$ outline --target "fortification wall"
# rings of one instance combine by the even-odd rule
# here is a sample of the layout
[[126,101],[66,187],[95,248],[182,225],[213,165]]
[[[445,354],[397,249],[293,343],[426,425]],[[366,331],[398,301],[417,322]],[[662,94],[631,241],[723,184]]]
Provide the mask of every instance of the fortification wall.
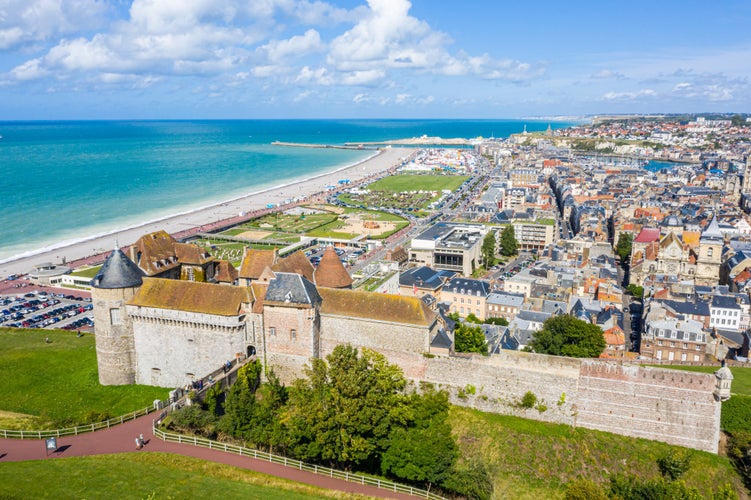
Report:
[[[555,423],[573,424],[579,372],[579,360],[517,352],[505,352],[494,356],[468,355],[446,357],[424,358],[425,376],[421,381],[432,383],[450,392],[452,403],[491,412],[518,416]],[[534,393],[538,401],[533,408],[524,408],[519,405],[526,392]]]
[[238,317],[221,317],[189,312],[130,306],[126,306],[133,325],[134,342],[137,355],[135,370],[136,376],[136,383],[166,387],[180,387],[190,383],[193,377],[200,378],[220,367],[224,361],[234,359],[237,354],[244,354],[246,350],[247,323]]
[[408,352],[425,353],[429,351],[429,340],[430,332],[428,327],[392,322],[369,320],[353,317],[321,314],[321,342],[322,356],[327,355],[336,345],[346,343],[383,352],[395,353],[404,351]]
[[718,451],[721,405],[712,397],[716,379],[713,374],[686,372],[590,360],[584,360],[581,365],[576,424],[587,428],[613,432],[624,435],[662,441],[714,453]]

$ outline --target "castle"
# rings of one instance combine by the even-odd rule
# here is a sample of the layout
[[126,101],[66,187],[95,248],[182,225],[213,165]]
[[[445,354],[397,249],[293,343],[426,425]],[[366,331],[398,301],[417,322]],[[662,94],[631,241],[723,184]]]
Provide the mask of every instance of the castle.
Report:
[[[135,383],[177,388],[218,368],[227,359],[254,355],[287,382],[299,376],[303,366],[312,357],[324,357],[342,342],[380,352],[414,383],[430,383],[448,391],[453,403],[493,412],[653,439],[717,453],[719,439],[720,401],[729,396],[729,370],[712,374],[680,372],[600,360],[582,360],[510,351],[490,356],[454,354],[451,334],[443,330],[441,318],[417,297],[353,291],[339,271],[312,270],[303,255],[281,259],[277,254],[247,251],[237,284],[223,284],[152,277],[119,250],[114,250],[92,282],[100,383],[107,385]],[[539,408],[526,409],[517,404],[527,391],[536,394]],[[328,278],[339,284],[341,288],[326,286]]]

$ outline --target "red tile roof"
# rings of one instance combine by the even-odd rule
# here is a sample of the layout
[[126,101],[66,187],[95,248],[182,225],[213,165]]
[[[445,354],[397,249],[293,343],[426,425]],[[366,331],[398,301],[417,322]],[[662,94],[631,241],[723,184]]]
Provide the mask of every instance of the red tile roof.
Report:
[[660,234],[660,228],[643,228],[637,237],[634,241],[640,243],[647,243],[659,240]]

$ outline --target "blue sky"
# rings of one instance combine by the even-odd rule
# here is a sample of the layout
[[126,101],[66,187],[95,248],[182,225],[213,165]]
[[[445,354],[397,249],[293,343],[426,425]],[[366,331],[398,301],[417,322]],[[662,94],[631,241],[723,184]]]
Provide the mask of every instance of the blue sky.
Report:
[[289,118],[489,118],[620,113],[751,112],[751,1],[719,1],[540,2],[404,0],[0,0],[0,120],[30,119]]

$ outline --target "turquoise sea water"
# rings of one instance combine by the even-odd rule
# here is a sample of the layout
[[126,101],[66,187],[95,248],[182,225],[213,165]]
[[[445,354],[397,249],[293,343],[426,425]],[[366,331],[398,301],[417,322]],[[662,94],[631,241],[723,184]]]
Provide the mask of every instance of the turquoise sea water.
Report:
[[[245,120],[239,121],[0,122],[0,261],[65,241],[71,241],[218,202],[354,163],[368,157],[372,152],[271,146],[272,141],[335,144],[376,141],[420,136],[461,137],[505,137],[516,132],[546,130],[548,122],[505,120]],[[555,128],[568,125],[552,123]]]

